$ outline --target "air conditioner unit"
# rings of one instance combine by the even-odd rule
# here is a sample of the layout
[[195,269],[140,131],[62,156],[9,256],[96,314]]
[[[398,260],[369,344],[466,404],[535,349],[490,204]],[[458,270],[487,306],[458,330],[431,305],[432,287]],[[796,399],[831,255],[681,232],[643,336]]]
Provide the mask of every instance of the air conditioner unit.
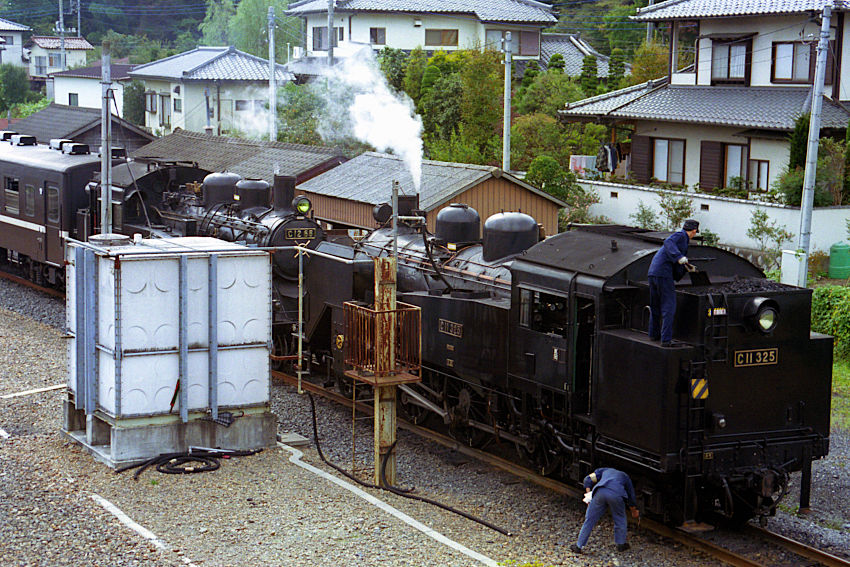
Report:
[[420,18],[414,18],[413,23],[414,27],[421,27],[422,25],[422,19]]

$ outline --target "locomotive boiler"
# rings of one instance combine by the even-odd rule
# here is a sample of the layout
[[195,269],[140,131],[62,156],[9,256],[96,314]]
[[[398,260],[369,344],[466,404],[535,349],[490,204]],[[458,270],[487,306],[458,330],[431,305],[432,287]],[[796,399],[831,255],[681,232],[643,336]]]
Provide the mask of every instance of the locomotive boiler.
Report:
[[[398,233],[398,300],[421,307],[422,343],[422,382],[400,387],[401,408],[410,420],[421,422],[435,415],[457,439],[473,445],[501,440],[541,472],[577,481],[599,466],[615,466],[633,475],[643,510],[674,523],[719,516],[734,522],[773,515],[793,471],[810,471],[811,462],[828,453],[832,340],[810,331],[811,290],[770,282],[751,262],[719,248],[695,245],[688,253],[693,263],[711,275],[711,283],[681,281],[676,288],[677,306],[673,347],[666,348],[648,338],[648,266],[666,235],[622,226],[583,226],[539,241],[536,222],[522,213],[503,213],[486,220],[482,240],[478,216],[469,207],[455,206],[441,210],[433,237],[417,226],[401,225]],[[354,261],[344,265],[317,256],[306,271],[309,305],[306,332],[313,358],[341,376],[348,347],[341,304],[346,300],[372,302],[372,257],[391,254],[393,233],[382,227],[351,247],[325,241],[316,249]],[[804,474],[801,501],[807,503],[809,477]]]

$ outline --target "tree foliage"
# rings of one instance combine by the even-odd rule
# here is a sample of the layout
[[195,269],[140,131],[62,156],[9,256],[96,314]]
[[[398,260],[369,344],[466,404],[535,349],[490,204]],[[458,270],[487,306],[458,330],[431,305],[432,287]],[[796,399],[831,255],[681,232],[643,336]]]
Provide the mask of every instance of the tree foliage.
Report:
[[790,144],[788,169],[792,170],[805,167],[810,119],[810,113],[799,115],[795,120],[793,132],[789,136],[789,142]]
[[598,70],[596,58],[594,55],[586,55],[583,59],[580,77],[580,83],[583,91],[587,97],[595,96],[598,85]]
[[794,234],[788,231],[784,225],[779,225],[776,221],[770,220],[768,213],[762,209],[754,209],[751,214],[751,223],[746,233],[748,237],[758,242],[759,249],[764,255],[764,265],[765,269],[769,270],[777,267],[783,243],[793,238]]
[[458,74],[456,73],[440,77],[422,97],[419,104],[420,113],[423,119],[423,124],[426,142],[440,139],[449,140],[453,134],[457,133],[461,118],[460,102],[463,95],[463,88]]
[[417,47],[411,51],[407,60],[407,65],[403,82],[403,89],[407,94],[415,103],[419,102],[422,78],[428,59],[421,47]]
[[381,70],[386,78],[389,85],[398,92],[403,91],[403,83],[405,75],[405,71],[408,61],[408,56],[406,52],[401,49],[397,49],[389,47],[384,47],[378,54],[378,60]]
[[517,117],[511,129],[511,164],[514,169],[524,170],[529,168],[533,160],[540,156],[548,156],[560,163],[568,163],[570,151],[564,129],[556,119],[548,115],[538,113]]
[[141,126],[145,126],[145,92],[144,83],[138,80],[134,80],[125,86],[123,94],[123,101],[124,119]]
[[558,53],[554,53],[550,58],[548,64],[548,70],[553,70],[563,72],[566,64],[562,54]]
[[0,67],[0,112],[4,113],[17,104],[31,102],[37,100],[41,97],[30,89],[27,72],[24,68],[9,64],[2,64]]
[[229,44],[228,28],[231,20],[236,13],[236,9],[233,0],[206,0],[207,9],[203,21],[197,26],[202,35],[201,38],[203,45],[214,46],[223,46]]
[[558,117],[558,110],[563,109],[566,103],[576,101],[584,98],[584,94],[578,84],[566,74],[551,69],[546,72],[538,74],[529,86],[522,90],[516,101],[515,108],[518,113],[523,114],[543,113],[554,117]]
[[666,76],[668,73],[668,49],[660,43],[652,41],[648,43],[644,43],[636,50],[632,65],[632,70],[630,78],[628,82],[631,86]]
[[[499,52],[470,50],[466,64],[460,69],[460,76],[463,92],[461,103],[461,116],[469,141],[475,141],[487,161],[498,161],[498,157],[493,150],[494,146],[491,139],[495,134],[501,138],[502,124],[502,105],[494,101],[502,100],[503,68]],[[496,143],[495,148],[500,146]]]
[[607,82],[609,90],[615,90],[619,87],[623,80],[625,75],[625,55],[623,50],[619,48],[614,48],[609,61]]
[[228,24],[228,31],[229,43],[241,50],[259,57],[268,59],[268,7],[273,6],[277,23],[276,32],[275,57],[276,61],[286,61],[286,41],[300,44],[301,38],[301,18],[286,17],[284,13],[288,5],[287,0],[241,0]]

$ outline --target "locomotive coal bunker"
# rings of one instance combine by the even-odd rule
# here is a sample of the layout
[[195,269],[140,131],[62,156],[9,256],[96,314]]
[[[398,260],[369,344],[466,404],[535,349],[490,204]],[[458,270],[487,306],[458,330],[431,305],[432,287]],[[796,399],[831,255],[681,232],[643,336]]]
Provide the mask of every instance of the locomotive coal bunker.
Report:
[[[579,481],[597,466],[615,466],[633,475],[643,510],[677,525],[690,520],[724,518],[735,523],[774,514],[792,472],[803,470],[801,501],[807,504],[811,462],[828,453],[832,350],[832,338],[810,332],[811,291],[768,281],[759,269],[743,258],[716,247],[691,245],[690,260],[710,275],[711,284],[677,283],[673,348],[648,339],[648,266],[666,235],[622,226],[581,226],[538,242],[537,224],[522,213],[504,213],[487,219],[482,242],[479,217],[466,207],[447,207],[437,218],[435,236],[402,222],[398,237],[398,299],[422,308],[422,383],[400,386],[401,410],[415,423],[437,415],[455,438],[475,446],[496,438],[515,445],[517,452],[543,473]],[[314,257],[306,271],[309,306],[305,332],[315,361],[331,368],[340,384],[347,346],[342,308],[343,301],[372,302],[372,258],[392,253],[392,230],[380,227],[351,247],[323,241],[316,249],[354,262],[341,264],[325,258]]]

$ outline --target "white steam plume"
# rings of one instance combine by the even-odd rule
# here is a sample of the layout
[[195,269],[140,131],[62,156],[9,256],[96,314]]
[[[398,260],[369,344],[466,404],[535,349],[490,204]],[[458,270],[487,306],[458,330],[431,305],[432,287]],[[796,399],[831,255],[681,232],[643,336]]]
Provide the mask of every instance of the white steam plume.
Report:
[[411,175],[416,192],[420,189],[422,160],[422,120],[415,112],[412,101],[405,93],[398,94],[391,90],[369,46],[355,46],[351,54],[340,53],[340,62],[332,68],[322,67],[323,74],[327,80],[327,120],[321,120],[319,131],[323,138],[343,137],[347,134],[372,146],[382,152],[391,152],[401,157]]

